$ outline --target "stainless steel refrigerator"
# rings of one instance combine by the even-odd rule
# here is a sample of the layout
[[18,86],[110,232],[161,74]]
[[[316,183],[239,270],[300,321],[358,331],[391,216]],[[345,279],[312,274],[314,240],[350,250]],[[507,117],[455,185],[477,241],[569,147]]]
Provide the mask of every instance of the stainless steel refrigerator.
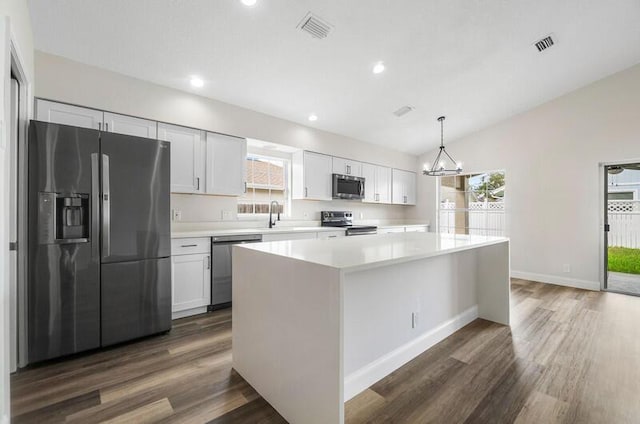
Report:
[[171,325],[170,203],[170,143],[160,141],[32,120],[29,135],[29,226],[29,263],[27,294],[28,362],[32,363],[113,344],[169,330]]

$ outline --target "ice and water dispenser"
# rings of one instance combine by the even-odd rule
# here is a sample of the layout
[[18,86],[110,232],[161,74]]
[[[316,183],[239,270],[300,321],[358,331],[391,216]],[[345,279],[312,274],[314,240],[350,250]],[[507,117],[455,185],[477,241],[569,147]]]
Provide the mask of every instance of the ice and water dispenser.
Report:
[[91,219],[90,215],[89,194],[67,194],[43,192],[39,193],[40,243],[44,244],[61,243],[77,243],[88,242],[90,238],[90,223]]

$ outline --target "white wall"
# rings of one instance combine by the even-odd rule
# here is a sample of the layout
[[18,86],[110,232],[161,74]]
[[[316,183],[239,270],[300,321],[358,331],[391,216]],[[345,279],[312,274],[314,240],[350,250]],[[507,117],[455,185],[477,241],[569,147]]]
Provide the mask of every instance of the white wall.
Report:
[[[458,140],[447,143],[447,150],[457,159],[464,163],[465,172],[506,169],[505,205],[507,210],[507,233],[511,240],[512,275],[540,281],[599,289],[601,255],[600,244],[603,212],[600,197],[603,187],[599,166],[600,162],[640,160],[640,64],[633,67]],[[436,192],[435,178],[419,178],[418,191],[419,205],[411,212],[411,216],[429,219],[435,226],[436,212],[435,196]],[[436,155],[434,151],[419,157],[419,164],[430,161]],[[563,273],[563,264],[570,264],[571,272]],[[448,119],[449,125],[455,125],[455,117]]]
[[[302,125],[218,101],[154,84],[38,51],[35,55],[37,87],[35,96],[187,126],[292,146],[303,149],[409,170],[415,169],[417,157],[390,149]],[[235,199],[209,196],[172,195],[172,207],[182,211],[182,221],[215,221],[220,220],[222,210],[232,210],[235,217]],[[361,205],[354,202],[339,205],[334,202],[293,201],[294,218],[303,219],[305,214],[311,219],[321,210],[328,208],[335,209],[343,207],[363,212],[365,219],[403,219],[409,207],[369,205]]]
[[3,0],[0,4],[0,151],[0,325],[0,424],[8,423],[10,414],[9,379],[11,342],[9,327],[9,320],[16,317],[10,317],[9,278],[8,254],[9,232],[9,164],[8,145],[10,126],[6,123],[10,122],[9,111],[10,91],[9,87],[11,62],[10,55],[10,46],[12,42],[19,55],[28,78],[32,80],[33,72],[33,45],[29,14],[26,1],[22,0]]

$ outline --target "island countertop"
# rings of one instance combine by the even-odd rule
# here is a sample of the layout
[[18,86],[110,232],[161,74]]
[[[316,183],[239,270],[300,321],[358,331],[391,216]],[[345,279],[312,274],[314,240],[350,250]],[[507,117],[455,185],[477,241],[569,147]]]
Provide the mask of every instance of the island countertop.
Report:
[[232,265],[233,283],[233,368],[291,424],[345,424],[344,403],[477,318],[510,325],[509,239],[500,237],[412,232],[321,239],[278,241],[234,246]]
[[442,255],[489,245],[507,242],[508,238],[487,236],[428,233],[392,233],[381,235],[364,235],[325,240],[295,240],[239,245],[235,247],[255,250],[270,254],[292,258],[333,268],[343,271],[356,271]]

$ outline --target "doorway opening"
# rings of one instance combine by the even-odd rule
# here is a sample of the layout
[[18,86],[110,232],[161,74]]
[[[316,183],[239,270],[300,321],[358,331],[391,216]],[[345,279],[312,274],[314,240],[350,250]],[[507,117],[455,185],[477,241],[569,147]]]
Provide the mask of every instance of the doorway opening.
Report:
[[605,165],[605,208],[604,225],[605,234],[604,253],[605,257],[604,290],[640,296],[640,163]]

